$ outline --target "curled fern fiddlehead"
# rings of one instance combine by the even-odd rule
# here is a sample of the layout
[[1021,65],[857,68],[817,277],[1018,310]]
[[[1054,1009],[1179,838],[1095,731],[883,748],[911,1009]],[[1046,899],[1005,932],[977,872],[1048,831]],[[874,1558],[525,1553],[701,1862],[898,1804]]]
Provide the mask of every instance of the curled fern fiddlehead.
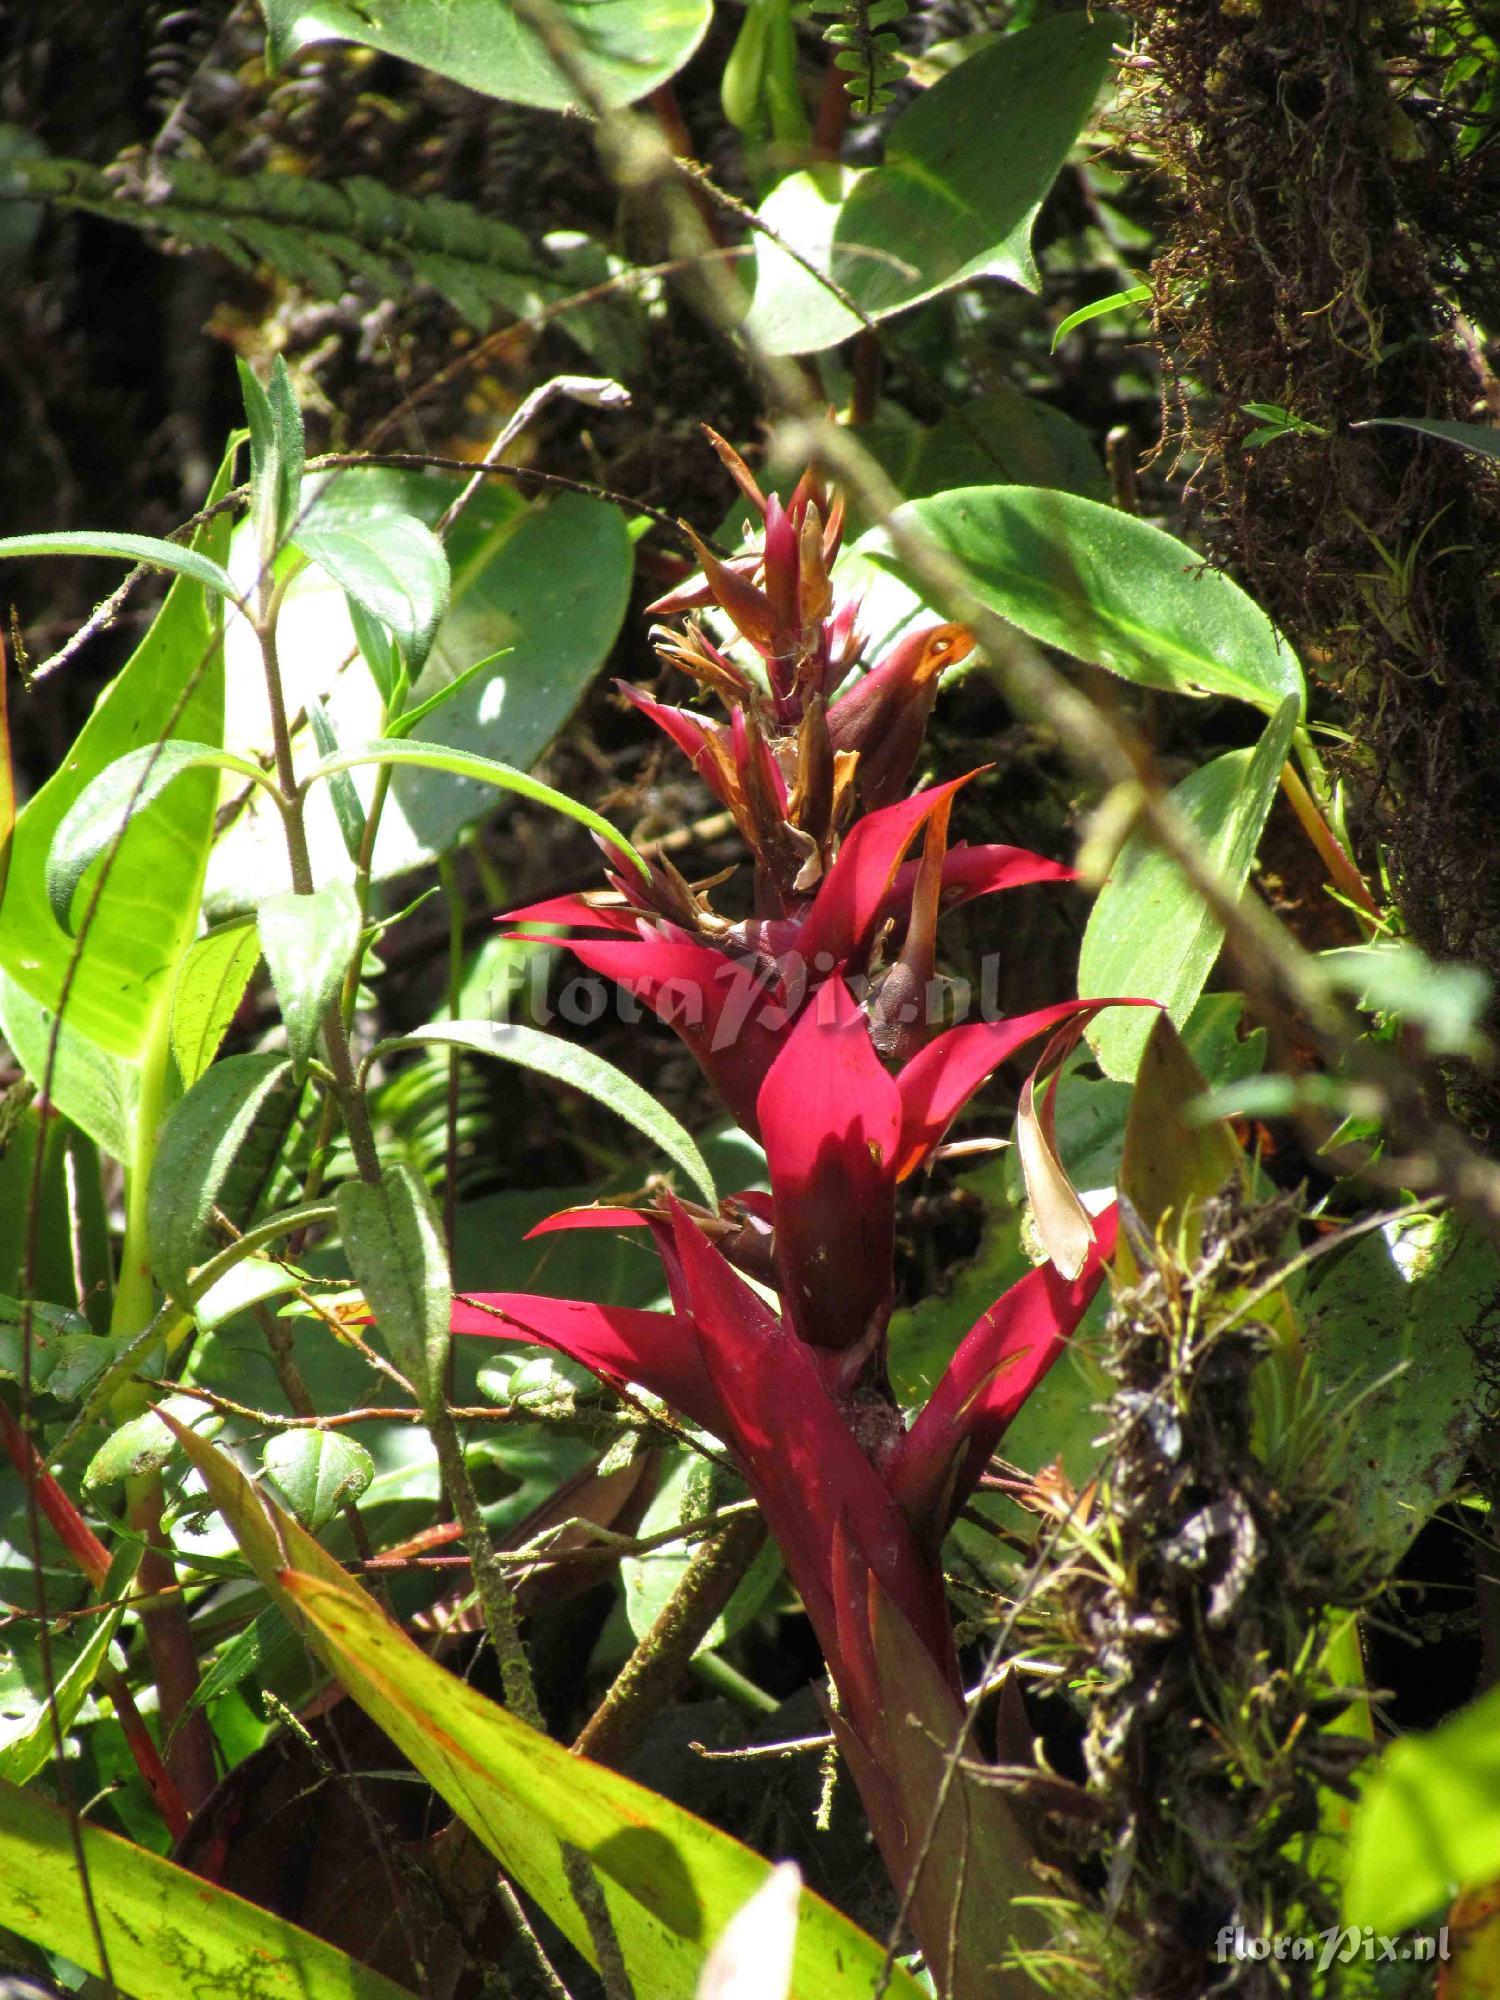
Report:
[[907,0],[812,0],[813,13],[838,16],[822,29],[824,38],[835,50],[834,65],[846,73],[845,82],[855,116],[871,117],[889,108],[896,88],[905,78],[908,70],[896,36],[887,30],[907,15]]

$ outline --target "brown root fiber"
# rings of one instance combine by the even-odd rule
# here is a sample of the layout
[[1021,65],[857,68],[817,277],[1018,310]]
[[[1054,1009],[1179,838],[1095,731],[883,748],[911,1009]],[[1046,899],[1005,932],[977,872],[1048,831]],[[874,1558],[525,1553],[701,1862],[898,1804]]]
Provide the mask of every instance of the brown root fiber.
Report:
[[[1174,216],[1152,280],[1178,442],[1199,463],[1189,487],[1207,507],[1209,540],[1286,632],[1312,674],[1342,699],[1358,740],[1344,768],[1365,806],[1365,832],[1386,846],[1400,909],[1414,940],[1435,957],[1471,960],[1500,976],[1500,873],[1493,856],[1500,791],[1500,702],[1492,614],[1500,536],[1500,478],[1493,463],[1405,430],[1350,428],[1373,417],[1495,419],[1500,401],[1469,321],[1493,327],[1499,302],[1500,182],[1483,106],[1456,60],[1478,29],[1465,5],[1375,4],[1375,0],[1124,0],[1138,27],[1127,112],[1134,141],[1160,164]],[[1466,1084],[1456,1108],[1479,1138],[1500,1134],[1500,1089]],[[1246,449],[1248,401],[1280,405],[1307,426]]]

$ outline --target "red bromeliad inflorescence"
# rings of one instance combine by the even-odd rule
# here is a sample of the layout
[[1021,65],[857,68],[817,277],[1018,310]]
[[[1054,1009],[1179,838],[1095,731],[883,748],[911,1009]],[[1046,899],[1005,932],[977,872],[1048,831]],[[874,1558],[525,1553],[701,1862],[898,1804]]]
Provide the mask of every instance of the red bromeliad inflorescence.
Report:
[[[754,858],[754,915],[730,922],[667,862],[653,862],[647,879],[620,853],[607,855],[607,891],[549,899],[510,913],[519,936],[539,924],[567,926],[566,946],[583,965],[617,983],[675,1028],[739,1124],[765,1146],[771,1190],[727,1199],[717,1216],[668,1195],[647,1208],[571,1211],[540,1228],[649,1226],[665,1271],[672,1311],[654,1312],[520,1294],[476,1295],[455,1302],[454,1332],[535,1341],[573,1357],[610,1383],[644,1387],[728,1446],[763,1511],[817,1632],[840,1696],[840,1728],[892,1868],[901,1880],[913,1815],[881,1788],[892,1690],[882,1688],[870,1623],[877,1602],[904,1619],[956,1706],[961,1688],[939,1557],[944,1536],[1020,1406],[1057,1357],[1097,1291],[1115,1236],[1115,1210],[1087,1219],[1074,1249],[1033,1271],[993,1304],[964,1336],[926,1405],[908,1426],[886,1372],[898,1184],[931,1159],[958,1113],[999,1066],[1028,1043],[1043,1045],[1039,1069],[1050,1075],[1103,1002],[1064,1001],[1015,1018],[937,1027],[930,1020],[939,916],[954,905],[1028,883],[1070,880],[1068,867],[1012,846],[948,846],[949,809],[965,777],[904,797],[942,669],[970,651],[970,634],[953,624],[920,627],[840,692],[858,662],[857,604],[836,604],[829,572],[841,538],[842,508],[809,473],[783,507],[720,439],[713,442],[764,526],[759,548],[722,562],[698,542],[701,575],[651,608],[674,614],[715,603],[761,665],[754,673],[689,620],[685,632],[659,631],[661,654],[725,704],[724,723],[625,690],[681,750],[734,819]],[[1050,1092],[1043,1090],[1039,1130],[1050,1140]]]

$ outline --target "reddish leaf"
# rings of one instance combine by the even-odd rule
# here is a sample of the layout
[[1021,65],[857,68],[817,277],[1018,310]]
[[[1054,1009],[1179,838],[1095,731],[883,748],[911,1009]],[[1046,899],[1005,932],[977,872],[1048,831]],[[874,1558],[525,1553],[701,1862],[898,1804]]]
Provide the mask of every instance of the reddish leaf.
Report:
[[883,1333],[891,1307],[896,1152],[901,1132],[901,1096],[879,1061],[866,1024],[841,978],[828,981],[803,1013],[761,1087],[757,1112],[771,1170],[776,1258],[784,1306],[800,1337],[820,1347],[868,1349]]

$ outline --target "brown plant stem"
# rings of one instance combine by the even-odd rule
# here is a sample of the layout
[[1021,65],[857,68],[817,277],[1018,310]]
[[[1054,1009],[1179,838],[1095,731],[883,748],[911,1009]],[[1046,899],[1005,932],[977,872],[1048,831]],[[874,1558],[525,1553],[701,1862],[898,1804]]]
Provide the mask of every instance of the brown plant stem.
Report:
[[128,1526],[146,1541],[136,1577],[147,1600],[141,1607],[141,1622],[158,1698],[167,1769],[189,1813],[197,1813],[218,1782],[214,1742],[206,1711],[191,1706],[199,1684],[197,1655],[185,1605],[177,1583],[169,1542],[162,1527],[164,1491],[159,1472],[126,1483]]
[[626,1662],[602,1702],[572,1745],[574,1752],[615,1768],[624,1763],[637,1747],[649,1723],[680,1683],[706,1634],[724,1610],[764,1545],[767,1531],[758,1513],[742,1516],[702,1545],[688,1566],[676,1590]]

